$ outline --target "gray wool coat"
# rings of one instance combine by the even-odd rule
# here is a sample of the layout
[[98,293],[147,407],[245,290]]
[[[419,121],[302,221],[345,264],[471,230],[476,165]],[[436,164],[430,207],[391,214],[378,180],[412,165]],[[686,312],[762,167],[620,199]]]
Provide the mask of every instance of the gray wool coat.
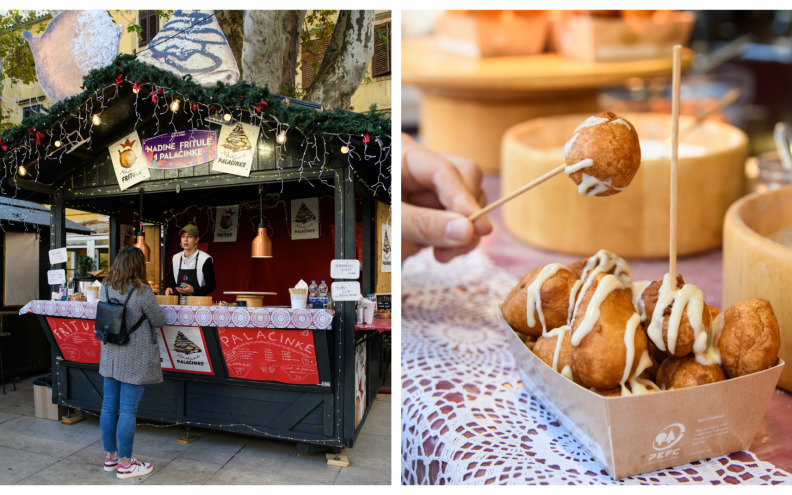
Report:
[[[147,318],[130,336],[129,344],[121,345],[102,342],[99,372],[101,376],[113,378],[121,382],[136,385],[141,385],[159,383],[163,381],[157,332],[153,327],[162,327],[166,322],[165,312],[156,300],[150,286],[145,285],[141,291],[133,291],[127,306],[126,320],[127,328],[131,328],[144,313]],[[122,295],[109,286],[101,286],[100,299],[106,302],[105,287],[110,298],[114,298],[123,303],[132,284]]]

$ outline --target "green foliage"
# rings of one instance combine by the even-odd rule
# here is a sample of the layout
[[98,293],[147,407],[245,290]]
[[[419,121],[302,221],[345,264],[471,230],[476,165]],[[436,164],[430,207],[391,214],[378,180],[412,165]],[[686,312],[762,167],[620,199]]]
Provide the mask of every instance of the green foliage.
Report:
[[[0,18],[0,94],[7,79],[11,84],[33,84],[36,80],[35,66],[32,53],[27,42],[22,36],[23,30],[31,30],[33,24],[39,22],[38,28],[33,30],[36,35],[45,29],[45,23],[40,23],[36,11],[28,10],[7,10]],[[3,110],[0,114],[0,129],[4,129],[13,125],[7,121],[11,114],[10,110]]]
[[86,277],[90,271],[94,271],[94,261],[90,256],[81,255],[78,261],[77,272],[77,277]]
[[120,54],[109,66],[92,70],[84,79],[82,93],[60,101],[47,110],[24,119],[20,125],[0,132],[0,137],[11,153],[13,147],[34,136],[29,129],[46,133],[51,126],[77,112],[78,108],[93,99],[94,93],[114,84],[117,74],[122,74],[127,81],[139,82],[144,85],[138,97],[147,97],[155,86],[164,88],[166,93],[174,92],[186,100],[207,105],[221,106],[225,109],[241,108],[253,113],[262,100],[267,103],[262,112],[261,116],[274,118],[305,135],[347,134],[360,136],[368,132],[372,138],[380,136],[390,141],[391,121],[370,113],[366,115],[354,114],[343,111],[322,111],[297,105],[289,105],[284,102],[284,98],[271,94],[267,87],[261,88],[254,83],[238,82],[230,86],[219,82],[214,87],[203,87],[193,82],[189,76],[181,78],[169,72],[138,62],[133,54]]
[[[331,39],[335,27],[335,23],[333,19],[337,14],[338,10],[312,10],[306,15],[300,35],[300,41],[303,57],[314,73],[318,73],[324,54],[323,44]],[[305,95],[309,88],[303,88],[302,94]],[[301,64],[298,60],[297,68],[299,68]],[[303,66],[303,70],[307,69]]]

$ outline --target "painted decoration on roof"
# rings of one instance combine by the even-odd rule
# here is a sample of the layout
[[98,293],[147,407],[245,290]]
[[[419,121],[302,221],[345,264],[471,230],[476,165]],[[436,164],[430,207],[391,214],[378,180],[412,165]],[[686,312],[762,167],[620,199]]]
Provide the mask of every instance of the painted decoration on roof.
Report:
[[291,201],[291,237],[293,240],[298,239],[314,239],[319,237],[319,209],[318,198],[304,198]]
[[240,72],[229,44],[212,11],[194,10],[190,11],[176,10],[157,34],[138,55],[138,60],[149,65],[168,71],[180,77],[189,74],[194,82],[202,86],[214,86],[218,81],[227,84],[234,84],[240,79]]
[[23,36],[27,41],[34,56],[37,78],[44,92],[49,99],[56,102],[82,92],[83,77],[92,69],[104,67],[112,63],[119,52],[119,44],[124,28],[123,24],[114,24],[106,10],[64,10],[51,20],[41,37],[35,37],[28,31],[23,31]]
[[221,172],[240,176],[249,177],[257,146],[259,131],[257,126],[237,122],[234,126],[223,126],[220,133],[217,150],[217,157],[212,166],[212,172]]
[[109,146],[108,149],[119,186],[122,191],[138,183],[150,178],[150,174],[147,162],[143,154],[140,139],[137,132],[133,131],[132,133]]

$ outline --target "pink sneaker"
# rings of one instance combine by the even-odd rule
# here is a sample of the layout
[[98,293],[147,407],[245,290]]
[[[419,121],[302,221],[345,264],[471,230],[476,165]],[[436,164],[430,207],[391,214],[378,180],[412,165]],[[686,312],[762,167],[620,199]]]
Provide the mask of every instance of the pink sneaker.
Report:
[[118,463],[118,457],[114,458],[112,458],[108,456],[106,456],[104,462],[104,471],[115,471],[117,467]]
[[126,467],[119,463],[117,467],[117,478],[122,479],[145,475],[151,473],[153,470],[153,465],[150,463],[140,462],[133,457],[129,466]]

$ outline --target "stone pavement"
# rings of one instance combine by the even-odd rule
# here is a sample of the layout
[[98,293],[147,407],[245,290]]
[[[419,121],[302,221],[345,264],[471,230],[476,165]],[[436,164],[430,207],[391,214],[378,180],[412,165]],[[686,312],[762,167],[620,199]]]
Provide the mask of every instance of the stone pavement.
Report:
[[141,460],[155,464],[153,473],[142,477],[118,480],[113,472],[103,472],[103,452],[98,416],[88,414],[86,419],[73,425],[34,417],[33,376],[17,382],[17,390],[7,383],[7,395],[0,395],[0,485],[263,485],[267,484],[286,485],[299,484],[322,485],[391,485],[391,394],[378,394],[353,448],[342,449],[341,454],[347,456],[350,465],[346,467],[328,466],[325,453],[297,453],[295,442],[272,440],[199,428],[190,429],[198,440],[188,444],[178,443],[177,438],[185,432],[181,427],[156,426],[141,420],[136,430],[134,455]]

